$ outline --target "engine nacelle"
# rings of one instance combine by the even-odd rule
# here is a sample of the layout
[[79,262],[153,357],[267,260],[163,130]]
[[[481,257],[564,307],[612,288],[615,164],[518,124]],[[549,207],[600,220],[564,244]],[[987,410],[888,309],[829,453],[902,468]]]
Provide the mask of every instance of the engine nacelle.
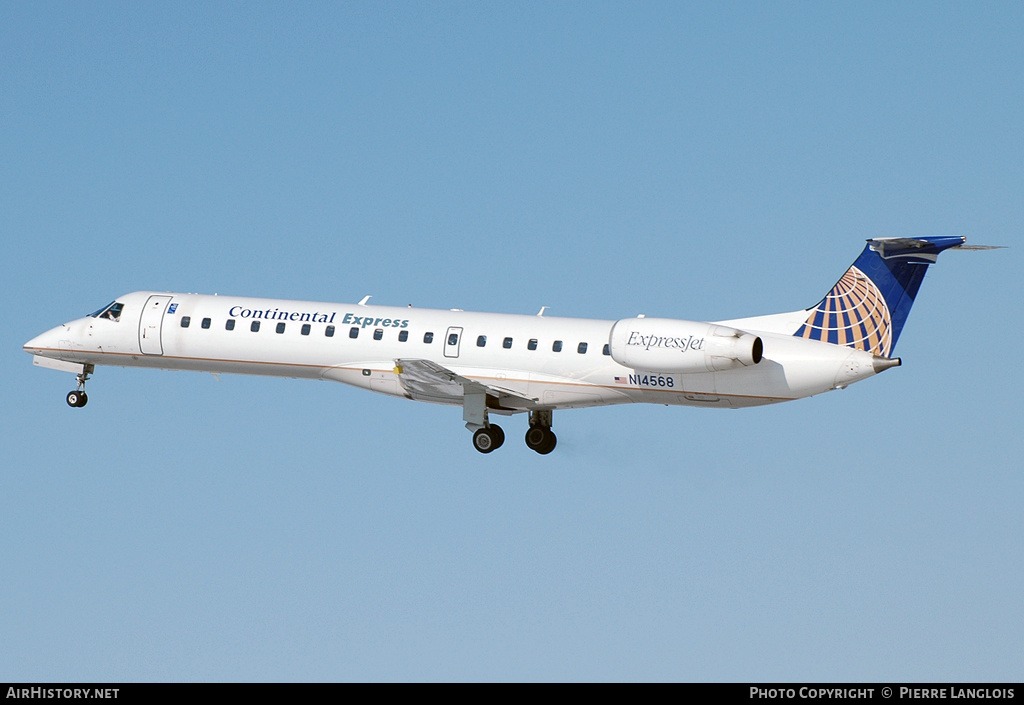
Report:
[[630,318],[617,321],[611,330],[610,341],[611,358],[624,366],[645,371],[686,374],[719,371],[754,365],[762,361],[763,341],[755,335],[733,328],[702,322],[657,318]]

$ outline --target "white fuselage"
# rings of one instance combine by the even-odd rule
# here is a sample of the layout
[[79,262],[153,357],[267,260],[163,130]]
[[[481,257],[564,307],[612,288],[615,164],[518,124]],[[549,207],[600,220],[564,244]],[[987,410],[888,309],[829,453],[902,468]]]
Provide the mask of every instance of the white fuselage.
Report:
[[461,377],[508,394],[492,411],[507,413],[640,402],[730,408],[754,406],[802,398],[844,386],[877,373],[871,353],[773,331],[779,317],[731,321],[726,324],[761,337],[764,357],[757,363],[719,371],[654,372],[617,363],[608,351],[615,321],[313,302],[137,291],[117,299],[124,307],[117,319],[94,316],[74,320],[38,336],[23,347],[40,361],[54,360],[81,366],[112,365],[332,380],[386,394],[440,403],[461,404],[459,396],[422,396],[403,383],[401,360],[430,361]]

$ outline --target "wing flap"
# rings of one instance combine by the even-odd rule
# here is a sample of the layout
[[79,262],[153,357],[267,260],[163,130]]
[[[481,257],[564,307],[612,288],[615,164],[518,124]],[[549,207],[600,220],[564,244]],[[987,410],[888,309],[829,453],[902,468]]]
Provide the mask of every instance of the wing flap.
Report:
[[524,397],[512,390],[489,384],[484,384],[461,375],[433,361],[422,359],[395,359],[396,373],[405,392],[414,399],[438,403],[461,404],[466,394],[479,393],[495,398],[500,407],[514,409],[532,408],[538,400]]

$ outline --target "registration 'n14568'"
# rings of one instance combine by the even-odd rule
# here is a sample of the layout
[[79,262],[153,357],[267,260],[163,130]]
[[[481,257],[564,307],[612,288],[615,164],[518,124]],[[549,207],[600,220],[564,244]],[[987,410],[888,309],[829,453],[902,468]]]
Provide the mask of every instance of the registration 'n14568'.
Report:
[[629,375],[629,383],[637,385],[655,387],[674,388],[674,378],[670,376],[650,375],[641,375]]

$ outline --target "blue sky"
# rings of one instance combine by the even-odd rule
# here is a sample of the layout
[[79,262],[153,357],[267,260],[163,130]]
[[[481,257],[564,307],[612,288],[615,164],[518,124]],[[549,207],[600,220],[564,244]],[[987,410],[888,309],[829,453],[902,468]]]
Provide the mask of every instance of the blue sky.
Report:
[[[0,7],[0,222],[3,235],[4,462],[0,483],[0,681],[413,680],[1020,681],[1024,659],[1024,576],[1020,415],[1023,300],[1016,290],[1024,198],[1024,8],[1018,3],[3,3]],[[993,253],[946,253],[930,272],[897,348],[905,366],[842,391],[781,406],[732,412],[639,406],[556,413],[557,452],[542,458],[525,448],[521,416],[504,423],[510,442],[489,457],[473,451],[458,409],[399,401],[330,383],[102,368],[90,383],[87,409],[66,407],[72,376],[34,367],[20,345],[40,332],[135,289],[165,290],[391,304],[609,318],[643,314],[714,320],[812,306],[855,258],[869,236],[966,235],[971,242],[1011,246]]]

